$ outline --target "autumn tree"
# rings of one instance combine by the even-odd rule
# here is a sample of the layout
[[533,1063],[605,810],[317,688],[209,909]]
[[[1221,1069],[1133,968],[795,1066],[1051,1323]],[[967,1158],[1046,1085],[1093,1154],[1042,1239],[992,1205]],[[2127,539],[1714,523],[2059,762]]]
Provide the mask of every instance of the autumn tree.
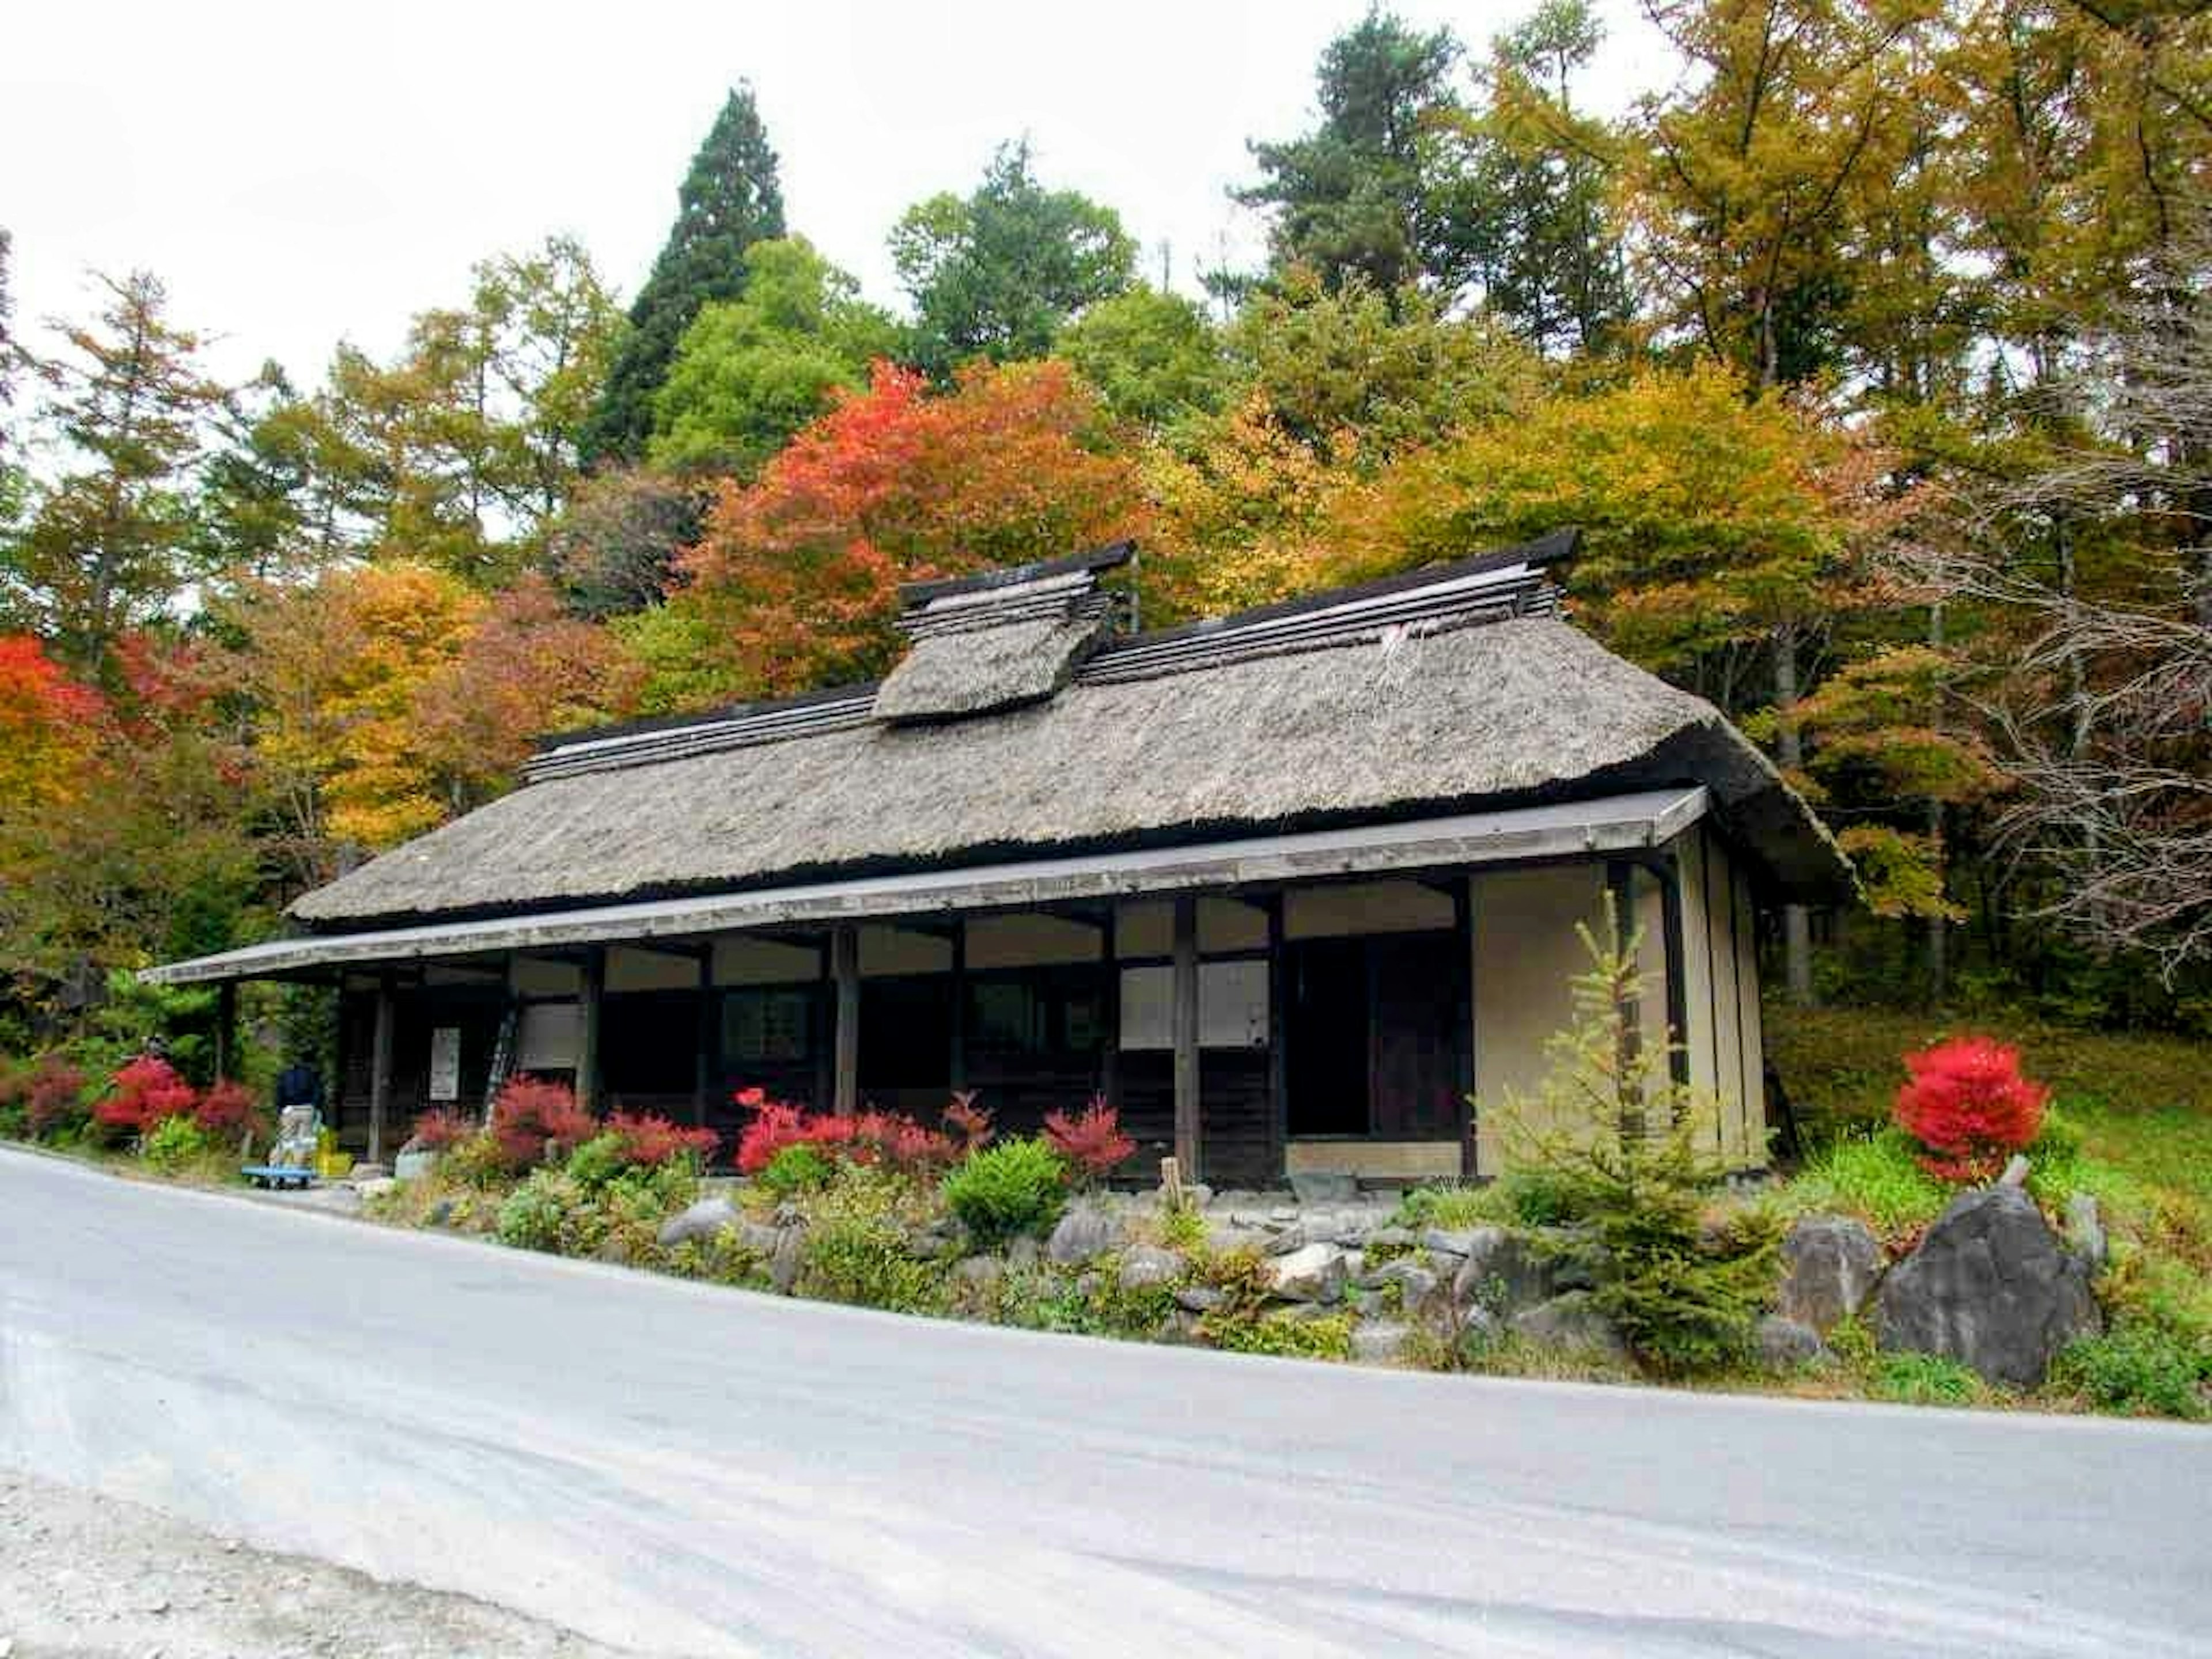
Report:
[[609,369],[603,391],[580,437],[587,463],[641,459],[653,426],[653,402],[686,330],[707,302],[739,298],[745,285],[744,250],[759,242],[783,237],[787,229],[776,163],[749,85],[732,89],[679,188],[679,211],[669,235],[629,313],[629,329]]
[[575,614],[594,620],[622,616],[655,605],[666,595],[680,552],[697,540],[703,523],[705,493],[701,486],[644,468],[605,469],[575,486],[560,518],[547,530],[544,568]]
[[964,198],[943,192],[908,209],[890,234],[892,261],[915,309],[915,360],[939,379],[976,356],[1003,362],[1043,356],[1064,325],[1086,307],[1128,289],[1133,278],[1135,246],[1114,211],[1075,191],[1047,190],[1035,176],[1026,140],[1000,146],[976,189]]
[[61,386],[50,418],[69,451],[65,471],[40,495],[28,524],[0,548],[0,591],[33,617],[79,674],[100,669],[123,632],[165,612],[192,576],[189,471],[201,453],[204,423],[222,394],[199,368],[200,339],[168,321],[165,289],[154,276],[140,270],[122,280],[99,278],[107,301],[97,323],[68,330],[72,359],[57,367]]
[[1374,291],[1389,296],[1421,280],[1431,268],[1424,237],[1433,187],[1424,129],[1464,109],[1450,82],[1461,46],[1449,30],[1420,33],[1389,12],[1371,9],[1361,21],[1328,45],[1316,68],[1317,125],[1298,138],[1249,144],[1261,179],[1236,193],[1237,199],[1268,215],[1273,268],[1307,267],[1332,289],[1355,276]]
[[857,281],[823,258],[803,237],[756,243],[744,255],[747,277],[744,298],[706,304],[684,334],[663,384],[653,398],[653,430],[647,452],[656,467],[692,475],[725,473],[749,477],[797,431],[821,413],[831,392],[863,384],[872,361],[896,354],[900,330],[886,313],[860,300]]
[[884,667],[892,654],[896,585],[1065,553],[1132,532],[1139,520],[1139,490],[1130,462],[1100,447],[1104,411],[1064,363],[1047,362],[963,369],[950,392],[932,397],[921,374],[879,363],[865,391],[848,394],[769,463],[752,486],[724,485],[700,544],[683,562],[692,588],[678,600],[711,618],[712,647],[753,693],[783,692]]

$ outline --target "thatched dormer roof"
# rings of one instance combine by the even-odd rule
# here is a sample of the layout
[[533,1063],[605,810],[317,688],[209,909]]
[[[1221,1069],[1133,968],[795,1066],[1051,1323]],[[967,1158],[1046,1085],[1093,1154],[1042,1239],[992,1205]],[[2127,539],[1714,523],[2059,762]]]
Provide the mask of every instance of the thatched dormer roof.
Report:
[[[1189,628],[1066,647],[1065,635],[1091,625],[1060,603],[987,629],[994,659],[974,671],[959,656],[963,631],[922,631],[908,664],[876,687],[549,739],[526,787],[383,855],[296,902],[292,915],[314,930],[352,929],[1047,856],[1054,857],[1591,798],[1670,785],[1704,785],[1716,816],[1778,895],[1815,900],[1850,895],[1850,869],[1808,808],[1714,708],[1613,655],[1559,617],[1541,567],[1572,548],[1556,537],[1459,565]],[[931,647],[939,656],[905,703],[899,680]],[[1054,638],[1024,658],[1014,632],[1040,627]],[[1021,605],[1037,596],[1000,575],[992,585]]]

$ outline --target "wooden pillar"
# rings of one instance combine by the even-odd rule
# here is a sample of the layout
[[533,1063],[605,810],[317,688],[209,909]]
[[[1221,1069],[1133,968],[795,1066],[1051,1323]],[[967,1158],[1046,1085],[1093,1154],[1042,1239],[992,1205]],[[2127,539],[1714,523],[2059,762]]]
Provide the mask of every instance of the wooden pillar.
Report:
[[700,946],[697,960],[696,988],[697,1000],[693,1112],[695,1126],[704,1126],[709,1099],[717,1087],[719,1066],[720,1022],[714,980],[714,951],[711,944]]
[[380,973],[375,995],[372,1042],[368,1132],[367,1145],[367,1161],[374,1165],[382,1164],[385,1133],[391,1103],[396,1018],[396,993],[392,972],[387,969]]
[[859,1027],[860,995],[858,929],[854,923],[837,923],[831,933],[831,961],[836,1000],[833,1109],[839,1115],[851,1115],[858,1110]]
[[1099,1091],[1109,1105],[1118,1110],[1121,1105],[1120,1071],[1121,1000],[1121,972],[1118,957],[1118,908],[1109,902],[1102,924],[1103,977],[1102,1000],[1102,1039],[1098,1083]]
[[1671,854],[1654,865],[1653,871],[1661,888],[1664,993],[1668,1028],[1665,1036],[1670,1079],[1676,1084],[1686,1086],[1689,1081],[1686,1019],[1686,927],[1679,866]]
[[225,979],[217,987],[213,1041],[214,1075],[218,1080],[232,1077],[236,1058],[237,1020],[237,981]]
[[1455,984],[1453,1043],[1454,1079],[1462,1179],[1477,1174],[1477,1125],[1474,1097],[1477,1085],[1474,1035],[1474,982],[1472,877],[1462,876],[1453,884]]
[[1174,1136],[1176,1158],[1184,1181],[1202,1180],[1201,1161],[1199,957],[1197,940],[1197,900],[1191,895],[1182,895],[1174,899],[1172,999]]
[[575,1097],[580,1108],[595,1115],[601,1110],[602,1035],[606,957],[605,946],[594,945],[586,948],[580,966],[578,1039],[575,1073]]
[[955,919],[951,937],[951,982],[948,1065],[949,1088],[955,1092],[967,1088],[967,1060],[965,1039],[966,994],[966,920]]
[[1285,896],[1279,893],[1267,896],[1261,902],[1267,918],[1267,1032],[1268,1156],[1272,1180],[1286,1179],[1286,1149],[1288,1135],[1287,964],[1284,933]]

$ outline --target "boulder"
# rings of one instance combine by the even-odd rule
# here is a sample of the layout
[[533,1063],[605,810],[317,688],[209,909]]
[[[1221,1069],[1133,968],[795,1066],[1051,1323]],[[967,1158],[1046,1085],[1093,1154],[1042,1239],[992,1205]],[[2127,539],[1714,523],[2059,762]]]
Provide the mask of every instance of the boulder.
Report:
[[1229,1225],[1209,1227],[1206,1237],[1206,1249],[1214,1255],[1226,1255],[1250,1251],[1265,1252],[1275,1236],[1272,1233],[1232,1224]]
[[1416,1261],[1401,1258],[1363,1276],[1369,1287],[1378,1289],[1395,1284],[1399,1287],[1400,1306],[1409,1311],[1417,1310],[1435,1294],[1441,1281],[1437,1275]]
[[663,1224],[658,1233],[658,1243],[664,1247],[672,1247],[696,1240],[702,1242],[711,1239],[726,1228],[738,1224],[738,1212],[725,1198],[703,1198]]
[[984,1254],[968,1256],[957,1262],[952,1270],[952,1276],[956,1282],[966,1289],[980,1293],[987,1293],[994,1289],[1005,1277],[1005,1263],[996,1255]]
[[803,1225],[795,1224],[781,1229],[769,1261],[769,1276],[772,1287],[779,1294],[791,1295],[803,1267],[805,1231]]
[[353,1192],[363,1201],[380,1199],[396,1190],[401,1183],[396,1178],[389,1176],[372,1176],[366,1179],[356,1179],[350,1183]]
[[1405,1323],[1397,1322],[1362,1322],[1353,1329],[1352,1341],[1353,1359],[1364,1363],[1382,1364],[1393,1364],[1399,1360],[1409,1335],[1409,1328]]
[[1553,1255],[1531,1237],[1498,1227],[1485,1227],[1468,1234],[1469,1249],[1452,1280],[1452,1296],[1456,1305],[1485,1304],[1502,1317],[1548,1300],[1560,1291]]
[[1120,1287],[1126,1291],[1170,1285],[1184,1273],[1188,1263],[1180,1252],[1145,1245],[1132,1246],[1123,1255],[1119,1277]]
[[2072,1340],[2102,1328],[2087,1263],[2061,1245],[2024,1189],[2001,1185],[1964,1194],[1948,1207],[1911,1256],[1888,1273],[1877,1298],[1876,1335],[1882,1348],[1923,1352],[1958,1360],[1992,1382],[2024,1389],[2040,1384],[2054,1356]]
[[455,1210],[454,1201],[449,1198],[441,1198],[433,1205],[426,1218],[427,1225],[437,1227],[446,1226],[451,1220]]
[[1587,1292],[1571,1291],[1517,1313],[1508,1322],[1508,1328],[1517,1336],[1538,1346],[1591,1356],[1616,1363],[1625,1363],[1628,1357],[1626,1346],[1616,1327],[1592,1304]]
[[1061,1266],[1081,1266],[1114,1249],[1119,1242],[1121,1230],[1117,1218],[1103,1207],[1091,1203],[1072,1206],[1060,1219],[1048,1238],[1044,1252],[1053,1263]]
[[1203,1285],[1182,1286],[1174,1291],[1174,1299],[1180,1309],[1194,1315],[1204,1314],[1220,1305],[1225,1298],[1224,1293],[1217,1288]]
[[2079,1191],[2069,1196],[2065,1214],[2065,1231],[2069,1249],[2087,1265],[2093,1276],[2106,1266],[2109,1255],[2108,1240],[2101,1222],[2099,1205],[2094,1194]]
[[1269,1261],[1267,1270],[1269,1285],[1276,1297],[1299,1303],[1328,1303],[1340,1299],[1347,1273],[1346,1254],[1334,1245],[1316,1243]]
[[1007,1243],[1005,1252],[1006,1261],[1010,1269],[1022,1270],[1036,1267],[1042,1258],[1042,1249],[1036,1238],[1025,1234],[1015,1237]]
[[1386,1224],[1371,1231],[1365,1242],[1370,1249],[1389,1249],[1402,1253],[1412,1249],[1419,1244],[1418,1236],[1410,1230],[1395,1225]]
[[[1428,1228],[1420,1234],[1419,1243],[1432,1253],[1464,1259],[1471,1253],[1476,1235],[1474,1230],[1451,1230]],[[1482,1229],[1486,1232],[1496,1230]]]
[[1770,1314],[1759,1320],[1754,1334],[1755,1347],[1761,1363],[1771,1370],[1785,1371],[1797,1370],[1819,1363],[1830,1357],[1819,1332],[1808,1323],[1779,1315]]
[[1801,1217],[1791,1227],[1781,1244],[1783,1273],[1778,1310],[1784,1317],[1823,1333],[1860,1310],[1881,1278],[1883,1262],[1881,1248],[1872,1232],[1856,1219],[1830,1215]]
[[1357,1177],[1350,1173],[1314,1171],[1292,1173],[1289,1177],[1290,1185],[1298,1202],[1304,1205],[1343,1204],[1355,1201],[1358,1197]]
[[392,1165],[393,1179],[404,1182],[426,1176],[434,1170],[441,1154],[434,1149],[403,1149],[395,1156]]

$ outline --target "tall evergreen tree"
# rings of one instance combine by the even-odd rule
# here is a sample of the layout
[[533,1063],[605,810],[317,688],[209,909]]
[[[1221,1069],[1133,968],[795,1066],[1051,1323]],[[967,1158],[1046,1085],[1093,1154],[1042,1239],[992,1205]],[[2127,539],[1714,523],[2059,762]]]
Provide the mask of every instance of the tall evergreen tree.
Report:
[[641,459],[653,428],[653,403],[684,332],[706,302],[738,298],[746,285],[744,252],[755,242],[784,237],[786,224],[776,163],[749,85],[732,88],[679,190],[679,212],[664,247],[629,312],[630,330],[609,372],[605,391],[581,437],[586,462]]
[[1249,147],[1263,178],[1236,195],[1240,203],[1272,212],[1271,249],[1277,269],[1300,264],[1313,268],[1332,289],[1356,273],[1377,292],[1392,295],[1429,270],[1421,239],[1428,185],[1424,169],[1424,129],[1440,117],[1465,113],[1449,83],[1461,46],[1449,29],[1421,33],[1390,13],[1375,9],[1326,48],[1317,70],[1321,122],[1310,134],[1283,143],[1253,142]]

